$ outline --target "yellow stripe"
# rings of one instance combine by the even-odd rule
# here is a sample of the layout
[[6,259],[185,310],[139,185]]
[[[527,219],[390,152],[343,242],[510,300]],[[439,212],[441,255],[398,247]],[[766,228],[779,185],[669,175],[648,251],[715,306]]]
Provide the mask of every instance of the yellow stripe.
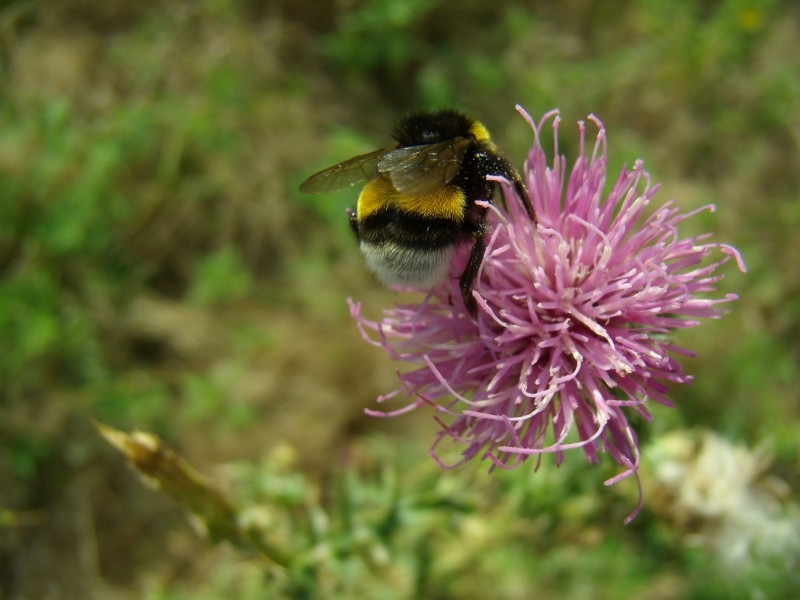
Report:
[[465,212],[466,202],[465,195],[461,189],[456,186],[444,186],[432,193],[418,196],[400,195],[387,178],[379,178],[366,183],[358,199],[357,214],[359,219],[365,218],[384,208],[392,208],[418,216],[429,218],[440,218],[461,221]]
[[492,141],[489,133],[486,127],[480,121],[474,120],[470,128],[470,132],[475,138],[479,142],[487,144],[492,152],[496,151],[496,147]]

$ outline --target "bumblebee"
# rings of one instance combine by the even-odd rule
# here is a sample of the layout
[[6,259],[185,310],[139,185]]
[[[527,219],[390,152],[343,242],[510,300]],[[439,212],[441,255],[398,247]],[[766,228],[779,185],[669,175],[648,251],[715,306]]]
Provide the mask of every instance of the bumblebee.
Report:
[[322,193],[365,182],[354,210],[349,210],[349,218],[367,266],[386,285],[398,284],[422,290],[432,289],[448,277],[456,248],[463,243],[472,243],[472,248],[466,267],[460,278],[460,287],[466,307],[474,315],[477,309],[472,287],[485,252],[486,208],[476,205],[475,200],[491,200],[495,186],[485,178],[490,175],[501,176],[512,182],[523,201],[530,216],[534,217],[528,194],[517,172],[498,152],[485,126],[474,118],[452,110],[414,113],[400,120],[393,131],[394,145],[350,159],[312,175],[299,187],[303,193]]

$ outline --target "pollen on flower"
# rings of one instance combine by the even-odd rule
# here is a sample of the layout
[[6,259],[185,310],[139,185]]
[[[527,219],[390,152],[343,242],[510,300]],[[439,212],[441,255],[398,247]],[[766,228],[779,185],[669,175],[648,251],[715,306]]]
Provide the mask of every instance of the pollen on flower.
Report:
[[[533,455],[553,454],[559,464],[568,450],[582,449],[590,462],[598,462],[601,451],[610,455],[624,470],[606,483],[610,484],[637,473],[640,459],[636,433],[627,419],[633,413],[649,421],[648,401],[671,407],[666,384],[692,381],[676,357],[693,355],[690,350],[671,344],[668,333],[698,325],[701,318],[719,318],[724,312],[719,305],[736,299],[735,295],[712,296],[721,277],[717,269],[733,258],[744,271],[743,260],[732,246],[707,241],[708,236],[680,237],[679,224],[699,211],[683,212],[671,201],[649,211],[659,186],[653,184],[641,160],[619,174],[609,193],[603,194],[607,175],[607,134],[599,118],[588,117],[597,130],[593,146],[587,144],[586,122],[579,122],[579,154],[568,175],[566,158],[558,153],[559,112],[549,111],[537,124],[518,106],[534,133],[534,142],[525,163],[524,178],[537,219],[532,222],[513,186],[500,180],[506,204],[481,203],[488,208],[486,251],[472,291],[479,310],[474,318],[464,306],[458,283],[468,252],[456,253],[451,278],[420,302],[386,309],[381,320],[366,319],[358,302],[350,301],[351,312],[366,340],[385,349],[392,358],[417,367],[399,374],[400,388],[377,399],[381,404],[405,395],[411,400],[400,408],[386,412],[367,410],[372,416],[396,416],[418,408],[432,407],[442,428],[430,452],[445,467],[437,448],[447,438],[464,447],[458,465],[477,456],[501,468],[515,467]],[[549,164],[540,140],[549,125],[554,137],[555,156]]]

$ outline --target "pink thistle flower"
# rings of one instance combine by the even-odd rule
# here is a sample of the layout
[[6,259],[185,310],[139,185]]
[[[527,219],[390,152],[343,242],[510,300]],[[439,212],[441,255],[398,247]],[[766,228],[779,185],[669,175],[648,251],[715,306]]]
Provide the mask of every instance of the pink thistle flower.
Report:
[[[608,453],[625,471],[606,482],[607,486],[638,472],[640,457],[636,433],[627,419],[632,412],[649,421],[648,400],[670,407],[667,384],[692,381],[675,356],[693,356],[689,350],[670,344],[667,333],[699,325],[699,318],[718,318],[725,312],[717,305],[737,299],[733,293],[713,300],[699,296],[715,291],[718,268],[734,257],[742,271],[746,270],[739,254],[732,246],[706,242],[707,235],[681,239],[677,226],[700,210],[715,210],[712,205],[686,214],[670,201],[651,213],[647,210],[658,189],[638,159],[631,170],[624,168],[607,197],[603,195],[607,174],[606,130],[595,116],[588,117],[599,129],[593,149],[587,152],[585,122],[579,122],[580,151],[565,186],[566,158],[558,153],[559,112],[548,112],[537,126],[522,108],[517,108],[532,127],[535,140],[526,162],[524,177],[537,220],[532,222],[513,186],[501,180],[507,208],[489,203],[487,249],[473,290],[479,313],[473,318],[463,303],[458,282],[467,254],[455,259],[451,278],[419,304],[401,304],[385,311],[381,322],[363,317],[360,304],[350,301],[351,312],[366,340],[385,349],[392,358],[417,367],[398,374],[402,387],[377,399],[383,403],[405,392],[413,401],[392,412],[365,411],[372,416],[396,416],[424,406],[434,407],[442,428],[430,452],[442,467],[446,467],[436,448],[447,437],[465,446],[459,465],[477,456],[491,460],[493,467],[513,468],[533,455],[554,454],[559,465],[566,450],[582,448],[590,463],[598,463],[600,451]],[[550,168],[539,137],[550,120],[555,140],[555,157]]]

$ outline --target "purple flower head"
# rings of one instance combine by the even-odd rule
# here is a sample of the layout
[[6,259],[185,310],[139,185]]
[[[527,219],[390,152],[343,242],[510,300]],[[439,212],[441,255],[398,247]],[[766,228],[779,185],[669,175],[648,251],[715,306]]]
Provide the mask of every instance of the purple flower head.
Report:
[[[474,318],[464,306],[458,283],[468,252],[455,258],[451,278],[418,304],[403,304],[385,311],[381,321],[365,319],[358,303],[350,301],[351,311],[367,341],[384,348],[393,358],[416,367],[399,374],[402,387],[377,399],[381,403],[406,393],[412,402],[392,412],[366,411],[373,416],[395,416],[420,407],[434,407],[442,428],[430,452],[444,468],[436,448],[446,437],[465,447],[458,465],[478,455],[501,468],[513,468],[531,456],[552,453],[560,465],[566,450],[582,448],[590,463],[598,462],[601,450],[608,453],[625,471],[605,483],[611,484],[638,472],[639,456],[637,437],[627,418],[632,413],[651,419],[646,403],[651,400],[670,407],[666,384],[691,382],[675,356],[692,356],[689,350],[671,344],[667,335],[673,330],[694,327],[700,318],[718,318],[724,313],[718,305],[736,299],[733,294],[714,299],[704,298],[722,277],[716,270],[733,257],[744,271],[741,255],[729,245],[705,242],[708,236],[681,238],[677,227],[696,212],[686,213],[670,202],[648,212],[659,185],[653,185],[641,161],[623,170],[608,195],[603,195],[607,173],[606,131],[597,117],[588,117],[599,128],[593,148],[587,147],[585,122],[579,122],[580,153],[567,179],[565,157],[558,154],[559,112],[548,112],[538,125],[518,107],[534,131],[534,143],[525,165],[524,178],[537,219],[532,222],[513,186],[501,180],[507,207],[489,203],[487,248],[473,291],[479,310]],[[549,122],[555,139],[555,157],[550,167],[539,139]]]

